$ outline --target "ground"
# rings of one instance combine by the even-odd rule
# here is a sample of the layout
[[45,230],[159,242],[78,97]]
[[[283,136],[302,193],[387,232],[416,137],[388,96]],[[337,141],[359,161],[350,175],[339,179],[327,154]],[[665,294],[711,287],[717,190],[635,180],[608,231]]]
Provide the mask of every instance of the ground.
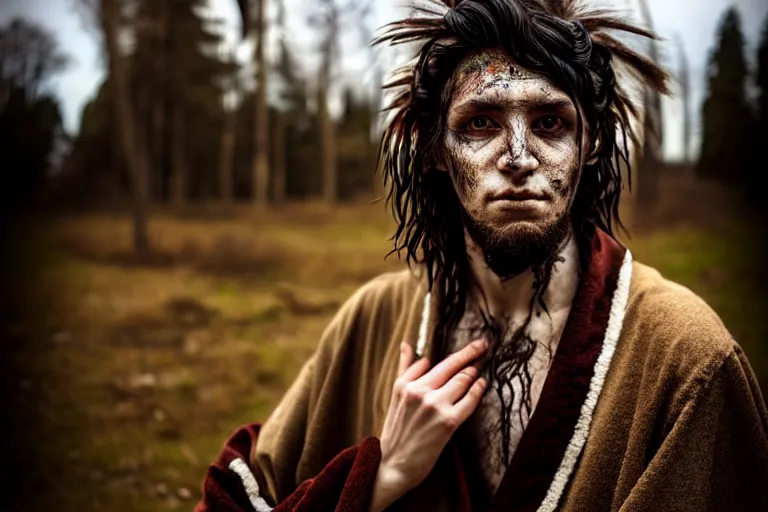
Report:
[[[385,260],[392,228],[381,204],[360,204],[334,208],[302,203],[257,214],[247,211],[218,218],[210,213],[194,218],[156,212],[150,225],[154,256],[138,259],[130,250],[130,223],[127,214],[91,214],[63,216],[49,223],[47,233],[35,240],[40,268],[32,287],[37,314],[8,327],[20,345],[12,363],[29,371],[12,389],[20,405],[14,421],[43,442],[18,459],[46,461],[17,482],[32,493],[19,510],[146,512],[189,509],[200,496],[201,479],[228,434],[241,423],[264,420],[312,351],[333,312],[358,286],[384,270],[401,267],[395,256]],[[695,215],[669,215],[640,230],[627,243],[637,258],[700,294],[719,312],[764,379],[768,372],[768,361],[760,344],[764,332],[747,250],[747,230],[738,223],[697,219],[714,207],[709,203]]]

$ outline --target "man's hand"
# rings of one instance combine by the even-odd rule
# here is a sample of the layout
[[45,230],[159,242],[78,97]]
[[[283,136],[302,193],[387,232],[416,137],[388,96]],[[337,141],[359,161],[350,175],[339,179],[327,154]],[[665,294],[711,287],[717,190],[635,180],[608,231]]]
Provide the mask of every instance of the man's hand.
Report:
[[429,367],[429,361],[426,357],[412,364],[413,351],[409,344],[402,343],[397,378],[381,436],[381,448],[382,456],[375,482],[370,512],[381,512],[407,492],[421,483],[433,468],[439,456],[455,431],[474,411],[482,398],[486,385],[484,378],[478,379],[478,369],[471,364],[487,351],[487,341],[477,340],[443,360],[425,374]]

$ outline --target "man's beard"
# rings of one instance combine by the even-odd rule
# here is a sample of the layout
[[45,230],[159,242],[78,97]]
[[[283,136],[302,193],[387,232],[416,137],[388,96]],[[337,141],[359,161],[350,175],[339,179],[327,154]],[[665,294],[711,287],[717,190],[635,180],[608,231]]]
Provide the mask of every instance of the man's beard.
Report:
[[470,237],[482,250],[486,265],[501,279],[506,280],[521,274],[529,268],[545,266],[552,263],[568,235],[570,228],[570,216],[566,214],[562,215],[557,221],[539,230],[522,229],[506,231],[476,220],[462,208],[464,225]]

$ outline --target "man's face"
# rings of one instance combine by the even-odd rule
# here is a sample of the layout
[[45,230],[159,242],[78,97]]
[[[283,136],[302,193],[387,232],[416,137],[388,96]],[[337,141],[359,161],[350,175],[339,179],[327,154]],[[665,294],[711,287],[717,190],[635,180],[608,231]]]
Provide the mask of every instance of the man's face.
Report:
[[[455,90],[449,106],[445,141],[446,161],[465,214],[469,234],[481,248],[490,250],[489,244],[513,247],[540,246],[543,242],[547,247],[535,247],[518,257],[540,259],[539,253],[554,250],[551,246],[560,242],[567,231],[570,209],[577,186],[581,167],[577,134],[577,109],[567,95],[544,76],[520,67],[501,51],[491,50],[470,55],[456,68]],[[536,263],[520,261],[517,266]]]

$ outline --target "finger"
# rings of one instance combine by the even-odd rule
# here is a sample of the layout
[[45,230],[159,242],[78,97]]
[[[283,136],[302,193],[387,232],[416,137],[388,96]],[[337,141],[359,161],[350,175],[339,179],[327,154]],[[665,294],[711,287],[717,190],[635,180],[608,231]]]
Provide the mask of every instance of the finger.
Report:
[[458,372],[480,356],[486,351],[488,344],[484,339],[474,341],[462,349],[451,355],[439,363],[421,378],[423,384],[436,389],[441,387]]
[[413,360],[413,350],[411,346],[406,342],[402,342],[400,346],[400,352],[397,375],[398,377],[402,376],[405,371],[411,364]]
[[407,382],[415,380],[421,377],[429,368],[430,361],[427,357],[423,357],[414,363],[410,365],[400,377],[402,379]]
[[438,401],[450,403],[452,405],[465,396],[469,389],[476,381],[479,375],[478,369],[474,366],[468,366],[456,374],[443,386],[434,392]]
[[460,424],[464,423],[475,410],[480,402],[487,386],[486,381],[483,377],[474,382],[467,393],[464,395],[454,407],[454,411],[458,418]]

